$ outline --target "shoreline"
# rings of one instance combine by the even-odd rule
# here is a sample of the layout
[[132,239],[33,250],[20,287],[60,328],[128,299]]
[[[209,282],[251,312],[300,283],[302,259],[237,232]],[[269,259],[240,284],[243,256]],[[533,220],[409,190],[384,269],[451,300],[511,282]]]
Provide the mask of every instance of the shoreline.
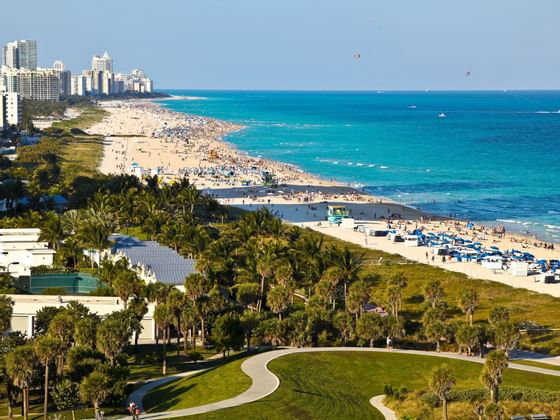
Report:
[[[247,155],[225,140],[225,136],[244,127],[229,122],[175,112],[149,100],[107,101],[101,105],[110,113],[101,123],[92,127],[87,131],[105,135],[104,154],[99,170],[103,173],[125,173],[157,175],[167,182],[186,177],[197,187],[225,204],[251,210],[261,207],[268,207],[287,222],[312,228],[358,245],[398,254],[410,260],[424,263],[426,247],[410,248],[400,244],[387,248],[388,240],[376,240],[364,244],[364,235],[350,229],[316,226],[318,222],[325,221],[327,203],[339,203],[345,205],[357,223],[371,223],[386,226],[388,220],[412,230],[419,225],[430,231],[460,231],[464,221],[435,215],[398,203],[393,200],[364,193],[346,184],[325,180],[305,172],[298,166]],[[516,233],[508,233],[505,238],[500,238],[489,228],[477,224],[476,231],[461,234],[474,235],[473,239],[483,243],[485,247],[497,246],[502,250],[518,248],[544,259],[560,259],[560,251],[545,249],[535,244],[535,240]],[[471,277],[495,281],[560,297],[560,284],[538,284],[530,277],[520,279],[505,272],[496,274],[473,263],[442,264],[442,268],[462,272]],[[273,188],[262,185],[262,171],[272,171],[278,178],[278,188]]]

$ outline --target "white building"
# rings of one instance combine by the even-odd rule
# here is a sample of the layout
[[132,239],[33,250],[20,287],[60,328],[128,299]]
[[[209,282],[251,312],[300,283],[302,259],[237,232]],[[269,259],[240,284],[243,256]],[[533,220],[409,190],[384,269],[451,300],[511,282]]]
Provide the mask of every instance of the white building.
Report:
[[92,64],[91,69],[95,71],[113,73],[113,60],[106,51],[102,57],[95,55],[92,59]]
[[14,125],[16,126],[20,124],[22,119],[21,106],[21,102],[20,97],[18,93],[10,92],[0,92],[0,129],[10,127],[8,126]]
[[71,95],[71,72],[65,69],[65,65],[63,61],[59,60],[55,60],[53,64],[53,69],[57,73],[60,80],[60,94],[64,96]]
[[24,276],[31,276],[31,267],[46,266],[52,266],[55,251],[48,248],[48,243],[39,240],[40,234],[40,229],[31,228],[23,229],[0,229],[0,266],[3,271],[15,277]]
[[119,74],[115,75],[115,80],[123,82],[124,86],[124,92],[149,93],[153,92],[153,81],[145,75],[144,71],[139,69],[135,69],[129,74]]
[[76,75],[71,77],[71,95],[76,96],[85,96],[86,92],[86,81],[84,76],[82,75]]
[[[102,319],[114,312],[124,309],[123,301],[115,297],[73,296],[20,295],[7,295],[13,302],[13,310],[10,331],[20,331],[28,337],[34,336],[34,328],[35,318],[38,311],[45,307],[66,307],[70,301],[76,301],[86,306],[93,313],[97,313]],[[154,304],[148,304],[148,311],[141,322],[143,329],[139,337],[139,341],[146,340],[155,340],[156,326],[153,318]]]
[[36,41],[28,40],[19,40],[7,43],[3,50],[3,62],[5,66],[17,69],[26,69],[35,70],[37,67],[37,45]]
[[61,93],[61,80],[59,72],[52,69],[38,69],[34,70],[26,69],[18,69],[3,67],[2,71],[5,82],[5,87],[7,92],[19,93],[24,98],[40,100],[58,101]]

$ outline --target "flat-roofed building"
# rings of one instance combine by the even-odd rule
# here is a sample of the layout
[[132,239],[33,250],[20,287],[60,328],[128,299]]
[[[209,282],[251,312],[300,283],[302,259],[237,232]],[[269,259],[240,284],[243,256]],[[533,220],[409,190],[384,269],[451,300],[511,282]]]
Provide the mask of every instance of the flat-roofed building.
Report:
[[41,266],[52,266],[55,251],[49,248],[48,243],[40,240],[41,229],[33,228],[23,228],[19,229],[0,229],[0,267],[2,267],[2,271],[15,277],[31,275],[31,268]]
[[85,96],[86,94],[86,81],[84,76],[82,75],[76,75],[71,77],[71,95],[76,96]]
[[37,67],[37,45],[36,41],[30,40],[19,40],[8,43],[4,46],[3,53],[3,62],[5,66],[16,69],[26,69],[35,70]]
[[4,112],[5,124],[8,126],[17,126],[21,124],[22,120],[21,99],[19,94],[14,92],[7,92],[2,94],[4,105]]
[[[6,295],[13,301],[13,311],[10,326],[10,331],[20,331],[28,337],[32,337],[35,333],[34,328],[35,320],[37,312],[46,307],[56,307],[60,308],[65,307],[72,301],[78,302],[84,305],[93,313],[98,314],[102,319],[112,313],[124,309],[124,305],[123,301],[116,297],[78,296],[58,296],[36,295]],[[156,327],[153,317],[154,305],[148,303],[148,311],[141,322],[143,328],[138,340],[151,340],[155,339]]]

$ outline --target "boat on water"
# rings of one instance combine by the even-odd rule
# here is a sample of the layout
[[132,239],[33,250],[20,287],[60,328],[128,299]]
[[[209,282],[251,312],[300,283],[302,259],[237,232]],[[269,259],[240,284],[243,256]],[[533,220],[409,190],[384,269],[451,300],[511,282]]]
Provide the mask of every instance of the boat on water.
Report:
[[441,113],[437,116],[440,118],[445,118],[446,116],[446,114],[442,112],[443,113]]

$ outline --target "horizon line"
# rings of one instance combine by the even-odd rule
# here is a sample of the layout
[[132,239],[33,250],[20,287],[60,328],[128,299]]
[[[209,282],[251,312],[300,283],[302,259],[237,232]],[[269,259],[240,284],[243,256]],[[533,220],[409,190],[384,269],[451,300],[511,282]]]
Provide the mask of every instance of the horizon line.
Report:
[[404,92],[422,92],[426,93],[433,92],[559,92],[560,88],[525,88],[503,89],[496,88],[490,89],[264,89],[260,88],[252,89],[230,88],[169,88],[161,88],[154,90],[157,92],[177,90],[192,91],[215,91],[238,92],[345,92],[368,93]]

